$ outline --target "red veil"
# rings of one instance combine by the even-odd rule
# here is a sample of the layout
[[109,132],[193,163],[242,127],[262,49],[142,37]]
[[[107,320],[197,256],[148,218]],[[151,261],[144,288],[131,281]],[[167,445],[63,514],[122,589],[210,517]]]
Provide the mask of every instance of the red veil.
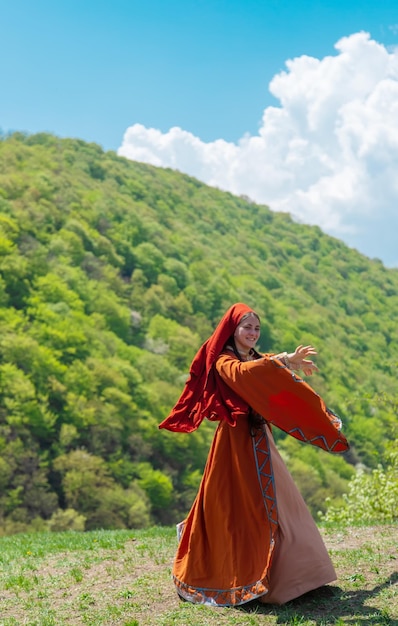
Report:
[[204,419],[219,420],[223,419],[234,426],[237,416],[247,414],[250,406],[222,381],[215,371],[214,363],[228,341],[232,336],[242,317],[247,313],[253,312],[251,308],[241,302],[230,307],[224,315],[210,338],[202,345],[192,361],[188,378],[181,396],[169,415],[158,427],[173,431],[189,433],[196,430]]

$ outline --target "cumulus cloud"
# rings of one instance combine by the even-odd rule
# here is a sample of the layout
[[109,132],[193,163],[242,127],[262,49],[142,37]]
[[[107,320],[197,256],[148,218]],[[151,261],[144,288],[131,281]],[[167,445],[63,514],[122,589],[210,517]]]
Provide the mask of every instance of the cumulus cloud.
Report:
[[365,33],[357,33],[337,41],[335,47],[338,54],[318,59],[307,55],[286,61],[286,69],[271,80],[269,89],[281,105],[265,107],[258,135],[244,135],[237,144],[222,140],[206,143],[178,126],[165,133],[136,124],[126,130],[119,154],[128,158],[164,167],[170,167],[191,175],[211,185],[268,205],[272,210],[289,212],[297,219],[306,223],[317,224],[325,231],[346,241],[368,255],[382,258],[386,264],[398,266],[398,183],[398,50],[388,50]]

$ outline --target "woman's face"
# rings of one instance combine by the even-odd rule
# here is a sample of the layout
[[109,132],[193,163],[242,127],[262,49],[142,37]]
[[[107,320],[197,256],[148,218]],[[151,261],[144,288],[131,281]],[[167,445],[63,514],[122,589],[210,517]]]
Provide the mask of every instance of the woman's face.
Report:
[[257,317],[253,314],[249,314],[237,327],[234,334],[235,343],[238,350],[244,353],[248,353],[251,348],[254,348],[260,336],[260,323]]

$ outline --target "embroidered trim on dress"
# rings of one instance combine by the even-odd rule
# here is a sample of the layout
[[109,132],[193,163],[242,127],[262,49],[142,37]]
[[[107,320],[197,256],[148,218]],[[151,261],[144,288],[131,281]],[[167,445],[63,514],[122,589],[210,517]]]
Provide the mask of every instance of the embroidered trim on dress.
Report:
[[234,606],[246,603],[259,597],[265,595],[268,591],[268,582],[267,577],[263,580],[252,584],[235,588],[224,590],[192,587],[180,581],[173,575],[174,582],[176,586],[178,594],[183,598],[196,604],[202,604],[221,607]]

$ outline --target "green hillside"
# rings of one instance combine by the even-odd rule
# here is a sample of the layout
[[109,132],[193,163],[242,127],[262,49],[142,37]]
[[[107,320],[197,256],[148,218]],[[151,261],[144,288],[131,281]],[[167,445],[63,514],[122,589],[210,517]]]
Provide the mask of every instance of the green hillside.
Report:
[[398,271],[385,268],[379,260],[370,260],[314,227],[297,224],[288,216],[208,186],[179,173],[125,160],[93,144],[41,134],[28,137],[18,133],[0,140],[0,533],[37,529],[144,527],[152,523],[171,524],[184,516],[195,494],[215,426],[207,423],[189,437],[157,430],[181,391],[191,358],[227,308],[238,300],[253,306],[262,318],[262,351],[293,350],[298,343],[312,343],[319,351],[319,372],[310,383],[342,418],[352,449],[345,457],[329,455],[275,432],[279,446],[313,513],[323,508],[326,494],[338,502],[358,461],[371,469],[384,462],[386,447],[396,436],[396,395],[398,328]]

